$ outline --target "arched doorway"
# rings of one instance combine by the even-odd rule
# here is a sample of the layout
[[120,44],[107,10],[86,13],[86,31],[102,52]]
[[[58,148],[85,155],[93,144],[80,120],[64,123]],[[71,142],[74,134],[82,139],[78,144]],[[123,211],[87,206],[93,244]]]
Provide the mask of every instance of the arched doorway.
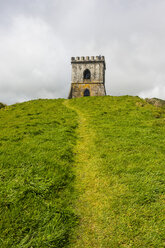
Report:
[[84,96],[90,96],[90,92],[89,89],[86,88],[84,92]]
[[91,74],[89,69],[87,69],[84,71],[83,78],[85,80],[90,80],[91,78]]

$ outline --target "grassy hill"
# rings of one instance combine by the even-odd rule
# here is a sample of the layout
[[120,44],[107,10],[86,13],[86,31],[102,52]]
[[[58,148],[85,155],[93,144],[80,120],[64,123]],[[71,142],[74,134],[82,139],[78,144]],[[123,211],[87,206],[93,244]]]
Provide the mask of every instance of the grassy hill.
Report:
[[164,247],[164,216],[165,212],[164,203],[164,167],[165,161],[164,157],[165,151],[164,141],[165,133],[165,107],[156,107],[137,97],[124,96],[120,97],[107,97],[90,97],[68,100],[36,100],[4,107],[0,111],[0,236],[0,246],[5,248],[12,247],[26,248],[37,247],[102,247],[106,248],[129,247]]

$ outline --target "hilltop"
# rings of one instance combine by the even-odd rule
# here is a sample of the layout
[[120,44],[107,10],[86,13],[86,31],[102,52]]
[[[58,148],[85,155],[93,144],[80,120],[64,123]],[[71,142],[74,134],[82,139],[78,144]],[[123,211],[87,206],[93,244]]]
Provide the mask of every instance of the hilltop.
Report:
[[26,248],[35,247],[102,247],[106,248],[129,247],[164,247],[163,239],[165,235],[163,227],[164,215],[164,164],[165,110],[164,106],[157,107],[138,97],[125,96],[119,97],[106,96],[102,97],[87,97],[68,100],[61,99],[55,100],[36,100],[4,107],[0,111],[0,201],[0,246],[5,248],[14,247],[22,247]]

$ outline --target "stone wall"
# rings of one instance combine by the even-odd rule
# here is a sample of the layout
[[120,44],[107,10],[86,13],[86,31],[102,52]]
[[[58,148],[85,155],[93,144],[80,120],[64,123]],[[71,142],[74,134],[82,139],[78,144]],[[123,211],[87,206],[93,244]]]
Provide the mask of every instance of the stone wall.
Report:
[[71,93],[69,98],[74,98],[83,97],[84,95],[84,93],[85,89],[89,89],[90,93],[90,96],[102,96],[106,95],[105,88],[104,84],[97,83],[93,84],[89,83],[89,84],[84,83],[80,84],[73,83],[71,86]]
[[[106,68],[104,56],[99,56],[93,57],[95,56],[89,57],[87,56],[86,58],[82,57],[71,58],[72,70],[72,77],[71,88],[69,96],[69,98],[82,97],[84,96],[84,93],[85,89],[89,89],[90,93],[90,96],[101,96],[106,95],[105,86],[105,70]],[[91,75],[90,79],[84,79],[84,72],[87,68],[90,71]]]
[[97,62],[99,63],[87,63],[81,64],[83,63],[77,64],[73,64],[72,67],[72,83],[83,83],[83,72],[86,70],[84,69],[89,69],[91,73],[91,82],[98,82],[103,83],[104,81],[104,64],[101,62]]

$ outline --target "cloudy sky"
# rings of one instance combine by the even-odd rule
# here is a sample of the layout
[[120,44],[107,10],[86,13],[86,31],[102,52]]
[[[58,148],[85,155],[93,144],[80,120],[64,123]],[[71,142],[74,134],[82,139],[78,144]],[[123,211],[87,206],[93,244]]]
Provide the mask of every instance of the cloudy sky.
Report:
[[142,97],[157,97],[165,99],[165,0],[0,0],[0,101],[9,104],[37,98],[67,98],[69,92],[71,77],[71,71],[70,58],[73,56],[89,56],[104,55],[106,60],[106,85],[107,93],[111,95],[138,95]]

